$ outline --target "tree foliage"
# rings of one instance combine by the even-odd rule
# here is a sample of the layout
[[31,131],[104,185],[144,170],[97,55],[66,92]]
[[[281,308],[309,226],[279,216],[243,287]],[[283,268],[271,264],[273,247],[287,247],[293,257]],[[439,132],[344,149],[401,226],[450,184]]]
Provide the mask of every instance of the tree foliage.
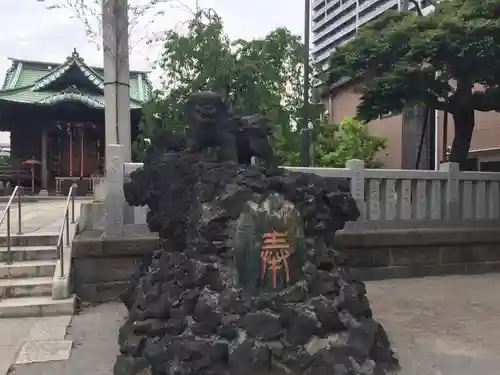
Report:
[[[158,127],[176,132],[182,131],[184,125],[182,117],[182,104],[189,94],[197,91],[208,90],[219,93],[237,115],[249,115],[257,112],[266,116],[276,128],[275,147],[283,163],[289,165],[294,165],[298,163],[300,144],[299,124],[303,109],[302,95],[303,81],[303,58],[304,48],[299,36],[292,35],[288,29],[278,28],[259,39],[247,40],[240,39],[232,41],[225,32],[222,21],[218,14],[212,9],[198,10],[187,24],[187,29],[184,34],[172,29],[163,36],[163,49],[157,64],[161,72],[162,88],[155,94],[155,98],[144,106],[144,116],[142,128],[144,136],[149,138],[159,131]],[[312,123],[318,120],[323,108],[321,104],[310,103],[310,118]]]
[[367,128],[365,124],[358,120],[353,118],[345,118],[341,123],[337,125],[326,122],[320,125],[316,143],[316,166],[320,167],[343,168],[348,160],[353,159],[364,160],[366,168],[377,168],[381,167],[381,163],[376,159],[377,153],[385,148],[386,144],[386,139],[368,134]]
[[9,166],[10,164],[10,156],[8,155],[0,155],[0,166]]
[[331,69],[326,83],[330,85],[346,77],[361,80],[361,99],[357,112],[358,119],[369,121],[386,114],[402,111],[404,107],[422,103],[433,109],[447,111],[454,117],[455,131],[450,160],[465,165],[474,126],[474,111],[500,111],[500,0],[443,0],[436,6],[436,10],[424,18],[414,13],[402,12],[390,12],[363,28],[354,40],[338,48],[330,60]]

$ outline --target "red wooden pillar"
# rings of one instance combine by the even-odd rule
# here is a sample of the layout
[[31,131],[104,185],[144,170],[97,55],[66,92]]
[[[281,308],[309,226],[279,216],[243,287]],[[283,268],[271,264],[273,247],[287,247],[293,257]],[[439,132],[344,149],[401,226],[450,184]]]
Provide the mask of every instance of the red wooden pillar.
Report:
[[80,177],[83,178],[84,176],[84,129],[83,125],[81,125],[80,130]]
[[67,126],[68,132],[68,141],[69,147],[68,151],[69,173],[69,177],[73,177],[73,139],[71,125],[69,122]]

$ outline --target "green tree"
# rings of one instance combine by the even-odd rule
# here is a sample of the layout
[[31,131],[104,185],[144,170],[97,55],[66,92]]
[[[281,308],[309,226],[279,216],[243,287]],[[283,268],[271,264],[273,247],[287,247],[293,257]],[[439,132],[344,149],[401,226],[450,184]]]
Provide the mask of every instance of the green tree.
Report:
[[0,155],[0,166],[9,166],[10,164],[10,156],[8,155]]
[[[249,115],[257,112],[266,116],[276,128],[275,147],[283,165],[295,165],[299,162],[300,136],[298,129],[303,109],[302,97],[303,77],[303,57],[304,49],[299,36],[292,35],[288,29],[279,27],[260,39],[231,41],[224,29],[222,20],[213,9],[198,10],[187,24],[187,32],[181,33],[175,30],[168,31],[162,39],[163,49],[157,64],[161,72],[162,89],[157,92],[153,101],[145,105],[142,129],[144,136],[150,138],[163,129],[181,132],[184,127],[182,116],[182,104],[189,94],[202,90],[210,90],[219,93],[236,114]],[[318,121],[323,105],[311,103],[310,109],[312,122]]]
[[336,125],[325,122],[320,125],[316,142],[316,166],[320,167],[343,168],[348,160],[353,159],[357,159],[364,160],[366,168],[377,168],[381,167],[381,163],[376,159],[377,153],[385,148],[386,143],[386,139],[368,134],[367,128],[365,124],[353,118],[345,118],[340,124]]
[[331,69],[325,83],[330,85],[345,77],[361,80],[361,100],[356,114],[360,120],[369,121],[386,114],[402,111],[404,107],[422,103],[433,109],[447,111],[454,117],[455,134],[449,159],[463,166],[467,159],[474,125],[474,111],[500,111],[500,0],[443,0],[436,7],[436,11],[425,17],[420,17],[416,14],[391,12],[363,28],[354,40],[338,48],[330,60]]

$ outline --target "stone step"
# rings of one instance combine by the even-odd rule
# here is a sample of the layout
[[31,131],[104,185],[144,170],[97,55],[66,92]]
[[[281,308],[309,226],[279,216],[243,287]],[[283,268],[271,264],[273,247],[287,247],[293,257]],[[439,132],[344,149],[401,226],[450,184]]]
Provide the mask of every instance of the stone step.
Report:
[[[11,246],[10,250],[12,254],[12,262],[21,261],[44,260],[53,260],[58,258],[57,248],[53,245],[46,245],[42,246]],[[8,250],[6,246],[0,246],[0,262],[8,262]]]
[[[56,245],[58,238],[58,233],[30,233],[19,235],[13,231],[10,238],[10,242],[12,246],[41,246]],[[7,237],[5,232],[1,232],[0,237],[0,246],[7,246]]]
[[74,315],[76,303],[76,298],[73,294],[70,298],[61,300],[53,300],[50,296],[34,297],[15,298],[0,300],[0,318],[25,317],[56,316],[54,315]]
[[57,260],[50,259],[52,260],[34,260],[13,262],[11,265],[5,262],[0,262],[0,279],[12,278],[33,277],[53,277]]
[[22,278],[0,279],[0,298],[16,298],[21,297],[52,296],[52,277],[30,277],[26,278]]

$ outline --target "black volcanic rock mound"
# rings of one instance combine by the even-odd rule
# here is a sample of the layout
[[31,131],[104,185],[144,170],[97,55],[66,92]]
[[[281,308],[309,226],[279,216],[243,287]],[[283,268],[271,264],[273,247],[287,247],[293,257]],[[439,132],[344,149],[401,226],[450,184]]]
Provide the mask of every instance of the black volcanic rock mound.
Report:
[[131,182],[125,186],[126,199],[132,205],[149,205],[147,220],[150,229],[165,240],[165,250],[157,253],[138,270],[123,298],[130,313],[119,334],[120,355],[115,366],[115,375],[134,375],[148,368],[152,375],[317,375],[382,374],[398,365],[383,327],[373,319],[364,284],[351,278],[347,270],[340,266],[334,246],[334,234],[348,221],[357,219],[359,213],[345,183],[311,174],[295,173],[280,169],[269,171],[260,167],[217,162],[201,154],[177,152],[147,163],[131,175]]

